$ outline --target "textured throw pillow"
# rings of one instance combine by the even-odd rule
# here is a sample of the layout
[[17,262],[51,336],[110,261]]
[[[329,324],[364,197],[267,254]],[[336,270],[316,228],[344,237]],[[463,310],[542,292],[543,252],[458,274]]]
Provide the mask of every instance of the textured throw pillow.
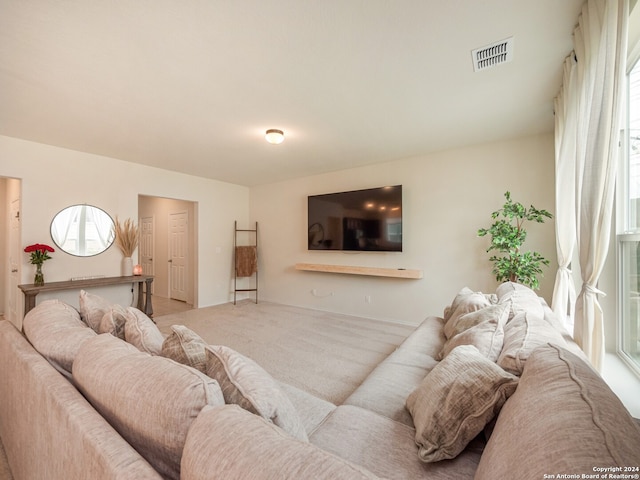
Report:
[[97,333],[109,333],[121,339],[125,340],[125,331],[124,333],[126,318],[126,311],[121,305],[111,305],[109,309],[104,314],[98,326]]
[[443,358],[447,355],[456,347],[462,345],[473,345],[485,356],[492,361],[497,361],[503,346],[504,331],[503,329],[509,314],[509,309],[508,305],[491,305],[491,306],[466,314],[458,318],[457,322],[452,327],[453,335],[445,344],[439,358]]
[[49,361],[55,368],[66,376],[70,378],[73,363],[78,351],[85,340],[95,337],[96,333],[81,320],[78,311],[73,307],[58,300],[45,300],[39,304],[25,315],[23,322],[24,332],[29,341],[39,353]]
[[509,396],[515,391],[519,379],[505,371],[483,355],[472,345],[464,345],[456,348],[429,373],[415,391],[407,397],[406,405],[413,417],[416,430],[415,440],[419,448],[418,454],[421,461],[429,463],[456,457],[483,429],[487,423],[493,419]]
[[172,333],[164,340],[161,351],[161,355],[183,364],[188,365],[206,374],[206,357],[205,348],[207,344],[199,335],[183,325],[173,325],[171,328]]
[[189,427],[205,405],[224,405],[224,399],[218,383],[195,369],[175,362],[169,359],[141,352],[135,347],[109,334],[103,334],[84,342],[73,365],[73,377],[79,389],[96,409],[164,478],[179,479],[181,455]]
[[519,376],[522,372],[525,362],[535,348],[550,343],[564,347],[568,346],[567,345],[561,333],[543,318],[530,313],[519,313],[504,327],[504,339],[503,348],[497,362],[504,369],[509,372]]
[[471,291],[468,287],[464,287],[456,296],[450,306],[445,309],[444,314],[444,321],[445,319],[444,330],[445,335],[448,339],[452,337],[452,328],[459,317],[468,313],[487,307],[491,305],[490,301],[484,293]]
[[97,295],[81,290],[79,298],[80,315],[83,321],[96,332],[99,332],[100,324],[105,314],[112,308],[112,303]]
[[164,337],[154,322],[144,313],[138,309],[133,307],[127,307],[125,314],[124,335],[124,339],[129,343],[135,346],[140,350],[155,355],[160,355],[161,353]]
[[511,310],[509,314],[508,322],[516,315],[520,313],[527,312],[531,313],[540,317],[544,317],[544,309],[542,299],[531,289],[524,285],[513,282],[504,282],[497,287],[496,294],[498,298],[498,303],[510,305]]
[[226,403],[236,404],[243,408],[268,420],[281,428],[292,436],[302,440],[308,441],[307,435],[298,414],[290,400],[268,373],[252,360],[225,346],[206,346],[207,362],[207,375],[217,380],[222,390]]
[[619,467],[640,466],[640,428],[619,399],[595,371],[577,356],[560,347],[547,345],[536,349],[528,359],[517,389],[501,411],[490,439],[483,453],[475,475],[475,480],[516,479],[541,479],[553,473],[571,473],[566,477],[585,478],[597,474],[596,467]]

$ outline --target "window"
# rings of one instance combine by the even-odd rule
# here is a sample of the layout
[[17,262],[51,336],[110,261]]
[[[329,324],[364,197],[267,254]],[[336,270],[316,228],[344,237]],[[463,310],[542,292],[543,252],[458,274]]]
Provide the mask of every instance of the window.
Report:
[[628,75],[628,102],[627,154],[621,156],[624,160],[621,170],[619,189],[619,198],[622,215],[618,217],[621,223],[618,238],[619,278],[619,325],[618,348],[620,355],[640,375],[640,210],[640,62],[637,62]]

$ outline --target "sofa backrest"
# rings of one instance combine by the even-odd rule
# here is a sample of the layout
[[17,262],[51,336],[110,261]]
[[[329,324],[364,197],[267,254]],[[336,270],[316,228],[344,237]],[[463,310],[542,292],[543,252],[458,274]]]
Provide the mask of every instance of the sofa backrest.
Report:
[[548,345],[535,349],[527,360],[516,392],[503,406],[479,464],[475,479],[480,480],[503,478],[545,478],[559,474],[582,476],[601,474],[599,468],[632,467],[640,465],[640,428],[620,401],[596,371],[580,358],[567,350],[556,345]]
[[160,475],[104,420],[80,393],[36,351],[9,321],[0,321],[0,430],[10,467],[15,478],[61,480],[69,480],[93,478],[130,479],[161,479]]

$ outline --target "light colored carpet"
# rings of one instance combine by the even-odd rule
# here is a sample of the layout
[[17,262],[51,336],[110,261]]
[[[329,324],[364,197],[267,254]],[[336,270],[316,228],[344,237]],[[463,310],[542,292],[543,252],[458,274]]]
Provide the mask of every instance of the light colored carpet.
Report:
[[154,319],[164,334],[170,333],[170,325],[183,324],[197,333],[210,344],[226,345],[254,360],[276,379],[302,389],[336,404],[341,404],[360,384],[380,361],[387,357],[416,327],[265,302],[241,301],[235,307],[232,303],[161,316]]

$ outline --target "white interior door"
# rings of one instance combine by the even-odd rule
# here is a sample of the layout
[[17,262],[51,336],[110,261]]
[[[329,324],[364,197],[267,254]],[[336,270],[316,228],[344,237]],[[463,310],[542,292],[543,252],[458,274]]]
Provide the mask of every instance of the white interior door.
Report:
[[20,206],[19,189],[13,189],[12,192],[13,197],[10,201],[10,211],[8,239],[9,251],[9,255],[8,264],[10,271],[6,297],[7,307],[5,314],[6,319],[19,326],[18,306],[19,302],[18,294],[19,290],[18,286],[20,277],[20,259],[22,252],[20,246]]
[[[153,216],[148,217],[142,217],[139,222],[140,228],[139,257],[139,261],[144,275],[155,275],[154,261],[153,261],[155,254],[154,232],[155,228],[155,221]],[[153,293],[153,282],[151,288]]]
[[188,215],[186,211],[174,213],[169,214],[169,249],[170,253],[169,257],[170,294],[170,298],[183,301],[186,301],[187,297],[186,293],[188,245]]

